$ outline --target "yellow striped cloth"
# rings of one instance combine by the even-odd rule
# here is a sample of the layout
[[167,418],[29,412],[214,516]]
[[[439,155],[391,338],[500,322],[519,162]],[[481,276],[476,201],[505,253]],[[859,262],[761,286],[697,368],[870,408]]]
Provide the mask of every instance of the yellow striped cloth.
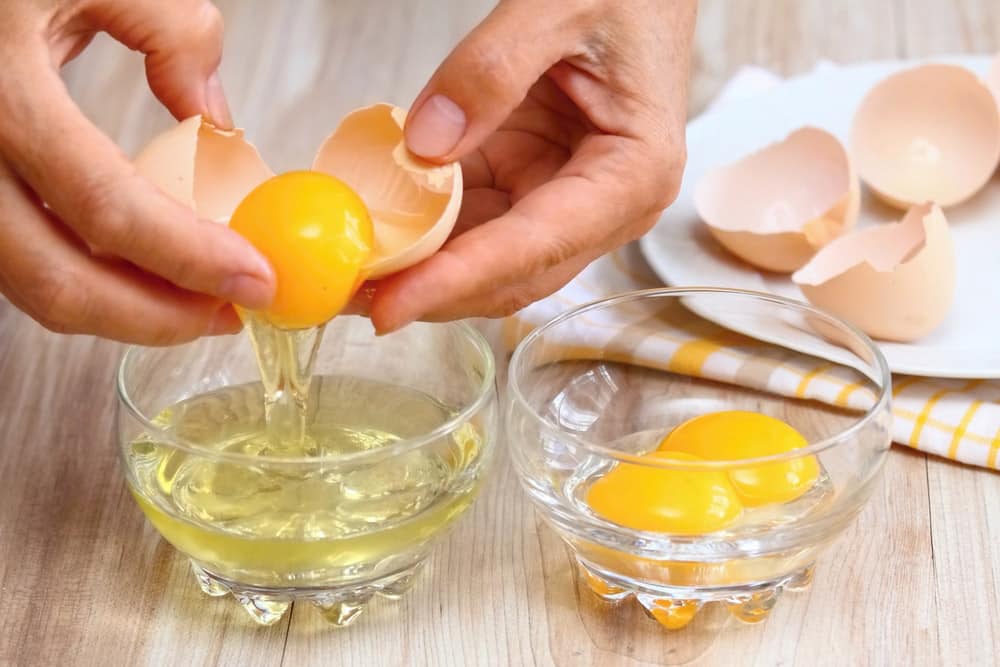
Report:
[[[678,306],[677,310],[655,323],[655,330],[596,317],[586,319],[564,342],[581,355],[605,356],[612,337],[615,348],[630,351],[627,361],[724,382],[739,384],[784,395],[813,399],[862,410],[874,399],[871,390],[842,368],[799,354],[782,355],[777,347],[763,344],[705,320]],[[893,379],[893,441],[937,456],[996,470],[1000,469],[1000,381],[938,379],[896,375]],[[664,286],[646,264],[635,243],[596,260],[559,292],[526,308],[504,322],[505,343],[512,348],[534,328],[577,305],[623,292]]]

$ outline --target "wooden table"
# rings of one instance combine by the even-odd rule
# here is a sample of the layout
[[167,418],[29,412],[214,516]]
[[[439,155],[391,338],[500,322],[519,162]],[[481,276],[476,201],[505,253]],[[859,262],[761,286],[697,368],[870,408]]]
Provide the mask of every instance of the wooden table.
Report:
[[[767,622],[752,627],[733,624],[714,642],[664,633],[637,612],[615,617],[576,590],[561,544],[539,522],[518,488],[505,454],[481,499],[437,551],[422,584],[400,603],[378,603],[346,632],[327,628],[311,610],[294,611],[274,627],[256,627],[232,600],[206,598],[195,588],[186,562],[154,534],[127,493],[115,460],[112,375],[121,347],[104,341],[48,334],[0,300],[0,592],[0,665],[305,665],[536,665],[759,664],[763,665],[996,664],[1000,650],[1000,476],[897,449],[891,456],[882,486],[854,526],[822,559],[812,591],[783,599]],[[278,170],[306,165],[319,141],[344,112],[363,103],[386,99],[406,105],[454,42],[488,10],[488,0],[301,0],[294,2],[231,0],[221,3],[228,27],[223,77],[238,120]],[[1000,5],[994,0],[935,1],[931,0],[704,0],[701,6],[691,110],[695,114],[739,66],[753,62],[787,73],[805,71],[820,57],[842,61],[961,52],[986,52],[1000,49]],[[100,40],[65,72],[71,90],[87,113],[131,152],[169,122],[143,84],[141,59],[106,40]]]

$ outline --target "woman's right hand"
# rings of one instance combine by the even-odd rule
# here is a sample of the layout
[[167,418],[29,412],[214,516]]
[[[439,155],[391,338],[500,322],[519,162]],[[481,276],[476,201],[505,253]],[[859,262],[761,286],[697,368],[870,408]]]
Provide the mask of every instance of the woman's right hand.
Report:
[[201,219],[137,174],[133,165],[111,140],[95,128],[74,104],[59,76],[59,68],[80,53],[98,31],[105,31],[130,48],[144,53],[148,83],[158,99],[179,119],[202,113],[224,128],[232,123],[217,72],[222,50],[222,20],[215,6],[204,0],[5,0],[0,6],[0,290],[12,303],[52,331],[95,335],[137,344],[160,345],[239,330],[240,323],[229,302],[252,308],[267,306],[274,294],[274,275],[268,263],[250,244],[225,226]]

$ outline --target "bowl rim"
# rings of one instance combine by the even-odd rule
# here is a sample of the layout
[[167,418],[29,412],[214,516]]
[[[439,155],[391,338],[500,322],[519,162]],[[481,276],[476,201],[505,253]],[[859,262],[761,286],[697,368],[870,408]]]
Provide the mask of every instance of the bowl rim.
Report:
[[[377,460],[418,449],[457,431],[481,411],[496,394],[496,361],[492,348],[480,332],[464,321],[439,323],[417,322],[407,326],[446,328],[462,333],[484,363],[483,372],[474,398],[450,418],[432,430],[419,436],[405,439],[375,449],[344,454],[329,454],[314,457],[258,456],[213,450],[178,437],[154,422],[135,404],[126,387],[126,372],[131,361],[144,352],[161,349],[138,345],[127,346],[117,366],[115,382],[119,411],[123,405],[127,412],[142,425],[144,433],[156,433],[157,442],[202,457],[242,464],[300,466],[355,464],[369,460]],[[198,344],[200,338],[181,345]],[[392,337],[394,332],[381,337]]]
[[[852,436],[884,413],[891,413],[892,385],[892,374],[884,355],[868,335],[851,323],[803,301],[759,291],[732,288],[710,287],[664,287],[634,290],[592,300],[565,311],[534,329],[517,344],[508,365],[507,382],[509,401],[531,416],[544,432],[562,441],[567,441],[595,455],[616,461],[655,468],[682,470],[728,469],[789,461],[817,454],[827,449],[852,441]],[[527,400],[518,381],[518,369],[531,346],[548,331],[573,318],[589,312],[630,301],[659,297],[676,298],[709,294],[747,297],[810,313],[845,329],[857,338],[872,355],[872,366],[881,383],[878,398],[868,410],[848,427],[831,436],[810,443],[804,447],[777,454],[759,457],[725,460],[684,461],[667,459],[652,459],[610,448],[559,428],[536,411]],[[513,409],[508,409],[508,415],[513,415]]]

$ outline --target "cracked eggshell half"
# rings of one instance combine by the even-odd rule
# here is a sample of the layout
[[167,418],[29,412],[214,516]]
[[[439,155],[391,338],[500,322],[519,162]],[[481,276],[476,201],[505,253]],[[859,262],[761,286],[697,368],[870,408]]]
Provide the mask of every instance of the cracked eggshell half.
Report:
[[781,141],[773,143],[733,163],[709,171],[698,184],[694,196],[696,210],[714,238],[731,253],[756,267],[774,272],[789,273],[803,266],[817,250],[856,224],[860,202],[860,184],[845,148],[835,136],[824,130],[808,126],[796,130]]
[[818,252],[811,261],[791,276],[807,300],[819,308],[853,323],[873,338],[898,342],[911,342],[929,334],[945,319],[952,305],[955,288],[955,251],[947,220],[938,205],[925,203],[911,208],[902,221],[856,231],[835,240]]
[[[434,165],[408,152],[403,137],[405,110],[389,104],[378,104],[350,112],[320,147],[312,168],[342,180],[362,198],[372,217],[376,247],[364,273],[373,280],[404,269],[429,257],[445,243],[456,223],[464,192],[460,164]],[[221,131],[199,116],[184,120],[151,140],[135,158],[138,172],[180,202],[195,210],[200,217],[226,223],[240,202],[259,184],[274,176],[254,146],[243,138],[243,130]]]
[[858,108],[852,122],[850,145],[861,179],[884,201],[902,210],[932,200],[945,209],[964,202],[981,190],[991,178],[1000,162],[1000,112],[997,99],[983,80],[963,67],[946,64],[928,64],[905,70],[887,77],[869,91]]
[[377,104],[349,113],[334,132],[324,141],[315,158],[313,168],[339,178],[359,194],[368,208],[374,225],[375,247],[366,272],[370,278],[376,279],[412,266],[429,257],[445,243],[456,223],[462,200],[463,187],[461,167],[457,162],[438,166],[424,161],[406,150],[403,135],[405,110],[388,104]]
[[227,223],[232,213],[245,196],[258,185],[274,175],[264,162],[255,147],[244,139],[242,129],[220,130],[198,115],[187,119],[155,137],[139,152],[134,161],[139,173],[151,181],[175,199],[194,210],[202,218]]

